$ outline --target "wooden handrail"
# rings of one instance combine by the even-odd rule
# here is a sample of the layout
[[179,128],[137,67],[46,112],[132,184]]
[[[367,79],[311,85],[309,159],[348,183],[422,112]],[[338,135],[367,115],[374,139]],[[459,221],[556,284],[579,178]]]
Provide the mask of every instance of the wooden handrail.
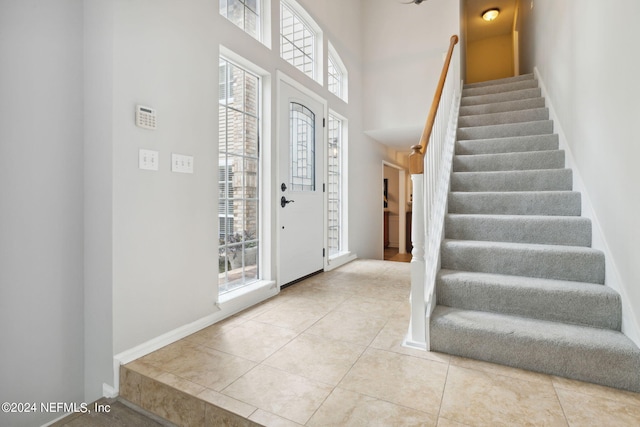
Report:
[[453,35],[450,39],[450,43],[447,55],[441,74],[440,78],[422,134],[419,144],[412,146],[412,152],[409,159],[409,164],[410,174],[424,174],[424,158],[431,134],[437,113],[449,68],[454,48],[459,39],[457,35]]

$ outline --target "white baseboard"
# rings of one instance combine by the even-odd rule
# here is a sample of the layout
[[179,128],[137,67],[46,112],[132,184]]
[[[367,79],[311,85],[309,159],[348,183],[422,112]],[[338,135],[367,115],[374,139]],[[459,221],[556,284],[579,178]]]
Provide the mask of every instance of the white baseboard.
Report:
[[218,311],[188,324],[175,329],[150,340],[135,347],[115,355],[113,360],[114,378],[114,383],[113,387],[107,384],[103,384],[103,392],[105,397],[114,397],[118,395],[119,391],[119,378],[120,366],[131,362],[146,355],[220,321],[241,311],[278,294],[279,290],[275,283],[271,281],[266,281],[250,292],[245,293],[238,297],[217,305]]
[[105,383],[103,383],[103,397],[108,398],[114,398],[118,396],[118,391],[113,387]]
[[573,172],[573,189],[581,193],[582,207],[582,216],[590,219],[592,223],[592,247],[601,251],[605,254],[605,285],[615,290],[620,294],[622,303],[622,332],[640,347],[640,324],[631,304],[625,285],[622,281],[613,256],[601,227],[597,216],[593,208],[592,202],[574,158],[561,124],[545,84],[538,69],[534,66],[534,73],[541,89],[542,95],[545,99],[546,105],[549,110],[550,118],[554,124],[554,132],[558,134],[559,138],[560,149],[565,150],[566,167],[571,168]]

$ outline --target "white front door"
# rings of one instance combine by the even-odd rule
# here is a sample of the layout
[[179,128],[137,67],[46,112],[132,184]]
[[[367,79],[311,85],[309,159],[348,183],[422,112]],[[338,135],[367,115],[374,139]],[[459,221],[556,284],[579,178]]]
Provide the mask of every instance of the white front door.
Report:
[[278,216],[278,282],[280,287],[324,268],[324,243],[324,207],[323,184],[324,168],[323,155],[324,151],[323,110],[322,104],[284,82],[280,82],[278,179],[276,191]]

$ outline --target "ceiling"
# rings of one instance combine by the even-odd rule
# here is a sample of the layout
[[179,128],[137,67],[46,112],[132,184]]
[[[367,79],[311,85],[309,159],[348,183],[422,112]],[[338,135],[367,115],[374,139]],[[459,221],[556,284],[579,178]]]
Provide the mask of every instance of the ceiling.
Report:
[[[512,32],[517,0],[465,0],[466,32],[467,42],[471,42],[486,38],[509,34]],[[481,18],[481,14],[485,11],[493,8],[497,8],[501,11],[499,15],[493,22],[486,22]]]

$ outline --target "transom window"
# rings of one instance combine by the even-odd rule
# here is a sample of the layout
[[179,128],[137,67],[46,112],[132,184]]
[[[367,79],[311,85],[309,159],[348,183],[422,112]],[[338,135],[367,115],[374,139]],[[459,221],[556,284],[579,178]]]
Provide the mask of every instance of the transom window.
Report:
[[219,105],[219,193],[218,197],[219,209],[219,294],[223,294],[249,284],[258,280],[259,212],[259,77],[220,56],[219,62],[220,82]]
[[260,0],[220,0],[219,6],[220,14],[228,19],[240,28],[258,40],[260,40]]
[[340,70],[335,64],[334,58],[330,55],[328,59],[328,83],[327,81],[329,91],[339,97],[341,97],[342,88],[341,85],[342,79],[342,75]]
[[328,45],[329,49],[328,56],[328,73],[327,86],[329,91],[346,102],[347,100],[347,71],[339,56],[331,44],[330,42]]
[[317,70],[317,64],[320,60],[317,56],[318,42],[318,31],[314,29],[317,26],[311,24],[309,19],[303,19],[300,13],[288,4],[281,0],[281,12],[280,43],[281,57],[288,62],[313,79],[320,81],[321,79]]

